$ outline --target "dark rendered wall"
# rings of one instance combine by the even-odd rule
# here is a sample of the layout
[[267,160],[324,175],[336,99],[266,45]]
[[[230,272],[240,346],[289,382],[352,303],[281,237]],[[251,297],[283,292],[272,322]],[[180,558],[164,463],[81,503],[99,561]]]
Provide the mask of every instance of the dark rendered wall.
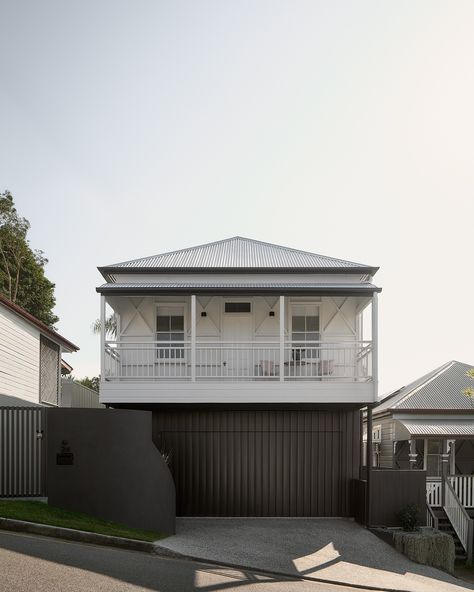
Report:
[[175,533],[175,489],[173,479],[167,466],[152,439],[152,413],[148,411],[58,408],[47,410],[47,489],[48,503],[53,506],[85,513],[133,527],[167,533]]
[[153,412],[154,438],[160,448],[171,456],[170,467],[176,483],[177,501],[177,515],[189,516],[351,516],[350,501],[351,481],[359,476],[360,446],[360,422],[358,408],[341,405],[328,405],[304,409],[268,407],[264,409],[253,407],[234,409],[223,406],[219,408],[162,408]]

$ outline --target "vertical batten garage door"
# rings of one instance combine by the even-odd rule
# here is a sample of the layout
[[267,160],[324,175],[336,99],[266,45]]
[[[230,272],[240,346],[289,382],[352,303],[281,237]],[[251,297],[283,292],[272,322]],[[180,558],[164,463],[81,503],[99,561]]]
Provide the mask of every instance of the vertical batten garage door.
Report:
[[359,461],[359,415],[358,411],[337,409],[332,411],[299,411],[289,410],[267,411],[166,411],[154,413],[154,429],[156,444],[171,457],[171,467],[176,486],[178,515],[193,516],[349,516],[349,492],[351,479],[358,477]]

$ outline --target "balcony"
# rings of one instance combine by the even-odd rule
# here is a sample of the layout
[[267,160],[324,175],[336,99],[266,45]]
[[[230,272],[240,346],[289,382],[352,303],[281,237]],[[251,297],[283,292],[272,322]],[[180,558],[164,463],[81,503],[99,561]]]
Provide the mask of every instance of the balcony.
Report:
[[372,378],[372,341],[325,342],[321,341],[301,342],[287,341],[281,342],[238,342],[182,341],[178,342],[148,341],[106,341],[103,362],[103,379],[107,382],[132,382],[136,383],[153,382],[283,382],[338,382],[349,383],[370,382]]

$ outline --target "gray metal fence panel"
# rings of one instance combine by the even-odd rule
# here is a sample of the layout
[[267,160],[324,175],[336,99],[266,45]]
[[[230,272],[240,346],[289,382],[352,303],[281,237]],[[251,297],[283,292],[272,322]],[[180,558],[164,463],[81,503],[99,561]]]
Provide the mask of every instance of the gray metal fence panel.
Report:
[[0,407],[0,497],[36,497],[45,495],[45,471],[43,449],[43,437],[45,433],[45,420],[44,409],[35,407]]

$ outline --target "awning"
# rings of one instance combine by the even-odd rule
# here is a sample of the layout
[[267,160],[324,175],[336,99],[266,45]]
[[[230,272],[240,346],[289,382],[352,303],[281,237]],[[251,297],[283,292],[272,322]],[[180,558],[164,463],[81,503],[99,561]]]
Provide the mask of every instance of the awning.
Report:
[[333,294],[348,295],[373,294],[382,290],[369,282],[351,283],[298,282],[264,282],[256,280],[252,282],[201,282],[197,281],[181,282],[162,282],[106,283],[96,288],[97,292],[104,294],[110,293],[119,294],[137,294],[172,293],[176,294],[185,293],[205,293],[209,294],[220,293],[235,293],[239,292],[250,293],[272,293],[276,292],[329,295]]
[[419,420],[399,419],[398,421],[405,427],[412,436],[420,436],[431,437],[435,436],[446,437],[474,437],[474,419],[468,420],[455,420],[451,419],[443,420]]

